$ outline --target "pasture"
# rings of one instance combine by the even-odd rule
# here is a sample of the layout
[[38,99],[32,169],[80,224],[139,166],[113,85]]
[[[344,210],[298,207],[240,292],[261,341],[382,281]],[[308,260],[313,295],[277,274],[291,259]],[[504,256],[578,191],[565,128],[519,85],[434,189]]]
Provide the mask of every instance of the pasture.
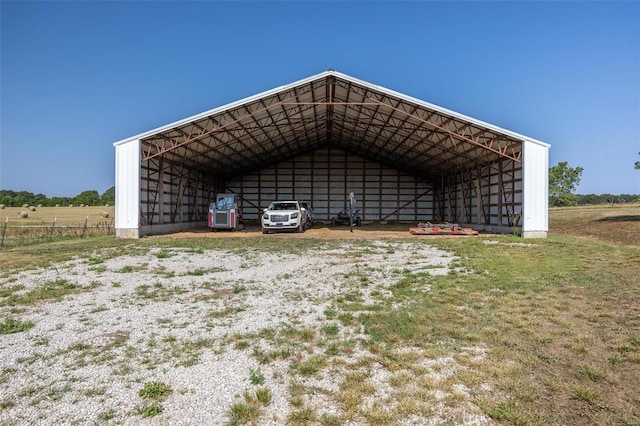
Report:
[[[551,210],[549,239],[526,240],[509,236],[482,235],[476,238],[419,238],[400,231],[379,236],[364,229],[355,236],[344,230],[344,238],[313,238],[313,233],[238,238],[232,234],[153,237],[132,241],[106,236],[20,245],[0,250],[0,324],[2,331],[0,386],[0,425],[28,419],[34,410],[57,421],[79,419],[79,423],[175,423],[201,420],[214,415],[211,406],[197,403],[222,394],[227,398],[220,417],[227,424],[558,424],[640,424],[640,207],[601,207]],[[103,408],[83,419],[66,410],[74,401]],[[66,375],[55,384],[35,372],[60,364]],[[60,348],[53,336],[67,329],[71,339]],[[200,379],[212,373],[211,381],[225,382],[215,391]],[[68,314],[50,318],[59,304],[66,304]],[[105,372],[98,379],[83,373],[86,368]],[[290,269],[275,270],[281,258],[290,261]],[[215,367],[226,361],[234,379]],[[147,308],[156,313],[149,317],[132,315]],[[130,400],[130,407],[120,410],[115,401]],[[96,336],[110,336],[107,343],[96,342]]]
[[[72,207],[36,207],[33,212],[31,208],[17,207],[6,207],[0,210],[0,233],[0,237],[4,237],[3,245],[11,246],[29,244],[54,238],[73,238],[81,236],[90,236],[107,235],[114,232],[114,206],[74,206]],[[22,217],[26,213],[27,217]]]

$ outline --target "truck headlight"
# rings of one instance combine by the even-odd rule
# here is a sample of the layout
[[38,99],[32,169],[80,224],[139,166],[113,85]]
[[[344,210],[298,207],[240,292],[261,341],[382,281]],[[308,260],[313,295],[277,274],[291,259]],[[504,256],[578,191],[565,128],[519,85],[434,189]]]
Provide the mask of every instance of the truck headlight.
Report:
[[269,218],[269,215],[268,214],[264,214],[262,218],[266,220],[270,219]]
[[291,214],[290,218],[293,219],[297,219],[299,215],[298,213],[294,213],[292,214]]

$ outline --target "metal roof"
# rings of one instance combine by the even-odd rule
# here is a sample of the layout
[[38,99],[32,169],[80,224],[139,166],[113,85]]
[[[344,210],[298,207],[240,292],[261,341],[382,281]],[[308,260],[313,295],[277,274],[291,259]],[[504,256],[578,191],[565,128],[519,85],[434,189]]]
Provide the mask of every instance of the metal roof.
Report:
[[433,177],[459,169],[467,169],[505,158],[521,163],[524,141],[549,146],[544,143],[385,88],[371,84],[332,70],[327,71],[202,113],[132,137],[113,144],[117,145],[141,139],[143,161],[159,157],[166,161],[224,178],[240,176],[324,146],[335,147],[418,176]]

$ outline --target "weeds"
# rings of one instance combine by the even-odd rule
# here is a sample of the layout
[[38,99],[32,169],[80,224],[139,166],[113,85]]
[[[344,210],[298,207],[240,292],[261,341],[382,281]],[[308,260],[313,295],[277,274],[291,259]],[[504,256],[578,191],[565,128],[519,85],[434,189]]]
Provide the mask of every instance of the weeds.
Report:
[[33,327],[34,323],[30,321],[23,321],[7,317],[4,322],[0,322],[0,334],[6,335],[7,334],[12,334],[22,332],[27,330]]
[[250,380],[252,384],[256,385],[260,385],[264,383],[265,379],[264,375],[263,374],[260,369],[255,370],[251,369],[250,370]]
[[90,286],[81,287],[76,284],[72,283],[65,279],[59,279],[47,282],[42,286],[20,295],[12,294],[2,301],[0,301],[0,306],[31,305],[46,301],[56,301],[62,299],[64,296],[81,292],[87,292],[94,289],[100,285],[98,282],[92,282]]
[[262,414],[262,408],[270,404],[272,396],[270,390],[266,388],[258,388],[252,393],[246,390],[243,394],[244,401],[234,403],[229,410],[228,414],[230,425],[251,423],[252,424],[257,424]]
[[153,417],[161,413],[163,410],[161,403],[158,401],[149,401],[151,402],[146,402],[138,406],[136,411],[141,417],[146,418]]
[[165,400],[170,395],[172,391],[171,387],[162,382],[156,381],[145,383],[143,387],[138,391],[138,395],[143,399],[143,403],[137,407],[137,412],[142,418],[153,417],[161,413],[163,409],[161,402]]
[[137,392],[139,396],[144,399],[151,399],[161,401],[165,399],[169,396],[172,391],[171,387],[162,382],[156,381],[145,383],[144,387]]

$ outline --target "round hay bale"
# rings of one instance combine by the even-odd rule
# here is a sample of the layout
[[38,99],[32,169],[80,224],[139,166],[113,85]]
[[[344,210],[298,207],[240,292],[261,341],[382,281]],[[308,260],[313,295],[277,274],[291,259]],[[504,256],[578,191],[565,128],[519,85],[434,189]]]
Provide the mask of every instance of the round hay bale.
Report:
[[42,204],[38,204],[37,207],[37,208],[41,208],[42,206]]
[[80,204],[79,208],[80,207],[85,207],[85,205],[84,204]]
[[105,207],[109,207],[109,206],[108,202],[106,205],[105,203]]
[[29,206],[29,204],[24,204],[23,203],[22,208],[28,208]]
[[30,206],[29,209],[31,211],[36,211],[36,207],[34,206]]
[[69,206],[70,208],[74,206],[73,204],[69,204]]
[[19,212],[18,216],[20,217],[18,218],[28,218],[28,212],[26,211],[23,211]]
[[104,218],[109,218],[110,216],[111,215],[107,212],[103,211],[102,213],[101,211],[101,216]]
[[0,204],[0,209],[5,209],[5,205],[4,204]]
[[55,207],[60,207],[60,204],[56,204]]

